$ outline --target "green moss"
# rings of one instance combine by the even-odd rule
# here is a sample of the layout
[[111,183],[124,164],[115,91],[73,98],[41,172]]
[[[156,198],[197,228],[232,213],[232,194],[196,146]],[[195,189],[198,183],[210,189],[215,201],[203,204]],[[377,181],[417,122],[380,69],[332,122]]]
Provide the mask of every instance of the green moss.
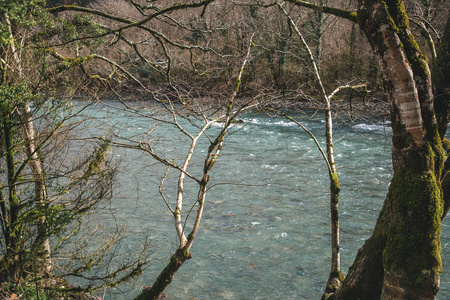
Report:
[[444,201],[444,211],[442,216],[441,219],[445,217],[450,208],[450,159],[448,159],[449,154],[450,150],[450,141],[446,139],[445,138],[442,142],[443,148],[446,152],[444,166],[441,175],[441,184],[443,193]]
[[[386,15],[378,14],[372,17],[372,12],[367,9],[358,11],[357,19],[361,29],[365,31],[371,45],[382,55],[386,50],[383,34],[379,31],[370,35],[366,29],[368,19],[374,18],[370,23],[372,27],[375,24],[389,24],[392,30],[400,37],[401,47],[405,55],[415,74],[421,76],[425,76],[425,78],[429,78],[430,76],[427,57],[422,53],[409,28],[409,20],[405,10],[403,1],[399,0],[387,0],[382,2],[386,9]],[[371,32],[375,32],[372,28]]]
[[175,254],[171,256],[170,261],[172,264],[176,264],[178,261],[179,260],[177,255]]
[[329,300],[336,299],[336,293],[344,280],[344,276],[342,272],[340,271],[335,271],[330,273],[327,283],[327,285],[323,294],[321,300]]
[[140,295],[135,298],[136,300],[157,299],[168,285],[171,283],[176,273],[186,260],[191,258],[191,254],[184,248],[179,248],[171,258],[168,264],[160,274],[152,286],[143,290]]
[[188,249],[184,248],[183,250],[183,254],[184,258],[188,259],[192,257],[192,256]]
[[341,18],[344,18],[356,23],[358,19],[357,13],[350,11],[324,6],[319,6],[315,4],[304,1],[296,0],[288,0],[288,2],[290,2],[294,4],[295,5],[315,9],[313,10],[319,11],[337,16]]
[[238,77],[236,80],[235,87],[235,91],[238,92],[240,87],[241,81]]
[[191,241],[194,237],[192,232],[188,234],[187,241]]
[[401,41],[403,50],[416,76],[425,76],[425,78],[429,78],[430,76],[427,57],[422,53],[409,27],[409,21],[403,1],[399,0],[388,0],[384,2],[389,15],[388,18],[389,23],[399,36]]
[[340,192],[340,185],[337,173],[331,173],[330,176],[331,191],[337,194]]
[[386,0],[384,3],[387,9],[389,14],[398,28],[409,28],[409,21],[408,17],[406,13],[404,4],[402,0]]
[[339,281],[343,282],[345,278],[344,274],[340,271],[336,271],[338,272],[333,272],[333,276],[334,276],[339,279]]
[[356,23],[357,21],[358,23],[358,17],[356,12],[354,12],[338,9],[330,7],[323,7],[323,12],[331,14],[339,17],[344,18]]
[[428,142],[428,143],[431,148],[429,152],[433,154],[433,156],[428,157],[433,160],[428,163],[434,164],[433,170],[437,178],[439,179],[442,177],[442,173],[444,169],[444,165],[446,161],[446,150],[450,145],[447,140],[447,144],[446,147],[440,137],[438,124],[435,120],[434,112],[427,107],[422,107],[422,115],[425,132]]
[[372,29],[367,28],[368,24],[382,24],[386,22],[380,19],[379,21],[380,15],[376,14],[374,22],[370,21],[373,17],[372,15],[372,11],[367,9],[367,7],[363,7],[364,9],[359,10],[357,14],[357,21],[361,30],[364,32],[370,43],[373,49],[377,51],[381,56],[388,49],[384,41],[383,35],[381,31],[375,31]]
[[443,177],[441,185],[442,185],[442,188],[444,200],[444,210],[441,219],[443,219],[446,215],[448,211],[450,208],[450,172],[446,172],[444,176]]
[[430,145],[425,145],[424,152],[427,157],[424,162],[414,165],[413,161],[421,161],[418,157],[411,156],[409,160],[410,164],[405,164],[395,174],[389,189],[388,198],[391,208],[390,224],[387,244],[383,252],[383,265],[388,272],[405,272],[407,276],[405,285],[412,291],[419,291],[428,286],[434,274],[441,274],[440,240],[441,226],[441,217],[443,213],[443,198],[439,181],[433,172],[426,172],[434,167],[435,154]]

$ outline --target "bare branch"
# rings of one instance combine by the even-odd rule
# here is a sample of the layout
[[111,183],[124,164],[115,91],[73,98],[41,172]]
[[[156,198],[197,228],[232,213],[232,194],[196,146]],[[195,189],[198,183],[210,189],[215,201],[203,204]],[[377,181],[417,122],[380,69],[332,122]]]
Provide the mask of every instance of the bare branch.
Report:
[[114,29],[110,29],[103,33],[97,35],[81,37],[53,46],[59,46],[82,40],[101,38],[111,34],[120,33],[125,30],[134,27],[142,29],[150,33],[156,39],[164,42],[181,49],[198,49],[205,52],[210,51],[215,54],[221,56],[212,49],[194,45],[192,46],[183,45],[174,41],[173,41],[163,34],[152,29],[144,25],[146,23],[157,16],[177,10],[204,6],[214,1],[215,0],[206,0],[199,3],[183,4],[177,4],[155,13],[147,17],[140,21],[136,22],[93,9],[82,7],[67,5],[57,7],[49,9],[49,12],[78,11],[87,13],[99,16],[125,24],[127,24]]
[[166,204],[168,208],[171,212],[173,215],[175,212],[171,207],[162,190],[163,185],[166,178],[170,170],[170,166],[169,166],[166,171],[164,175],[161,180],[161,183],[159,187],[159,192],[161,196]]
[[253,42],[253,35],[252,33],[246,55],[238,73],[238,75],[236,79],[235,88],[228,104],[224,125],[221,131],[209,147],[207,155],[205,159],[203,177],[199,189],[197,201],[199,205],[195,221],[186,244],[184,248],[189,252],[201,222],[206,194],[207,188],[207,184],[209,181],[209,172],[217,160],[222,149],[223,142],[232,120],[236,117],[237,112],[233,114],[233,108],[234,102],[240,87],[243,72],[246,65],[250,59],[251,50],[254,45]]
[[[357,14],[358,13],[349,11],[331,7],[325,6],[320,6],[309,2],[298,0],[285,0],[297,6],[305,7],[321,12],[333,15],[342,18],[346,19],[354,23],[358,23]],[[280,5],[279,3],[276,4]]]

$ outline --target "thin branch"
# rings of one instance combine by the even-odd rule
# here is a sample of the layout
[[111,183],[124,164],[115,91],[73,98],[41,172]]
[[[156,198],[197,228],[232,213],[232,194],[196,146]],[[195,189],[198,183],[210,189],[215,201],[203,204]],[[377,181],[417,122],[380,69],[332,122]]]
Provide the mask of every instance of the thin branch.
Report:
[[[425,25],[424,21],[422,19],[419,21],[415,21],[414,19],[410,18],[409,21],[410,21],[418,26],[423,30],[421,31],[422,35],[424,35],[429,47],[430,47],[430,50],[433,62],[436,59],[437,55],[435,44],[433,39],[429,31]],[[434,30],[434,29],[432,26],[431,28]]]
[[318,141],[313,133],[310,131],[302,124],[288,115],[284,113],[282,115],[289,120],[297,125],[301,128],[313,139],[325,162],[327,166],[329,173],[333,173],[331,172],[333,171],[326,154]]
[[[360,85],[351,86],[351,85],[340,86],[335,89],[331,94],[330,93],[328,97],[330,100],[339,92],[345,90],[352,89],[350,90],[355,90],[361,88],[366,88],[368,87],[364,84],[360,84]],[[369,92],[368,90],[367,92]]]
[[196,217],[191,231],[184,247],[189,252],[192,246],[195,237],[201,222],[206,195],[207,187],[209,180],[209,172],[217,160],[221,151],[225,137],[232,120],[235,118],[240,109],[237,112],[233,113],[233,107],[235,99],[239,90],[245,66],[249,62],[251,54],[251,50],[254,45],[253,42],[254,32],[250,38],[249,44],[246,55],[237,76],[234,90],[228,104],[224,125],[221,131],[216,138],[211,144],[205,159],[203,175],[198,194],[197,201],[199,204]]
[[[342,18],[346,19],[354,23],[358,23],[357,13],[355,12],[340,9],[326,6],[320,6],[309,2],[298,0],[285,0],[297,6],[306,7],[314,10],[317,11],[329,14]],[[279,3],[276,4],[280,5]]]
[[[413,18],[417,18],[422,22],[429,28],[432,30],[438,40],[438,42],[441,38],[441,36],[433,25],[427,20],[423,17],[419,15],[414,15],[409,18],[410,22],[412,19]],[[417,24],[416,21],[412,21],[416,24]]]
[[166,171],[164,175],[161,180],[161,183],[159,187],[159,192],[161,196],[166,204],[168,208],[171,212],[173,215],[175,212],[171,207],[162,190],[163,185],[165,180],[168,175],[170,168],[170,166],[169,166]]
[[124,25],[114,29],[110,29],[103,33],[96,35],[81,37],[70,40],[70,41],[55,45],[53,46],[62,46],[76,41],[101,38],[111,34],[120,33],[125,30],[134,27],[139,28],[148,32],[156,39],[160,39],[173,46],[183,49],[199,49],[205,52],[210,51],[219,56],[220,56],[214,49],[197,46],[189,46],[177,43],[178,42],[173,41],[163,34],[152,29],[144,25],[146,23],[157,16],[169,13],[175,10],[199,7],[207,5],[215,0],[207,0],[199,3],[183,4],[177,4],[162,10],[143,19],[143,20],[136,22],[97,10],[88,8],[69,5],[64,5],[49,9],[49,12],[76,11],[84,12],[117,21],[127,25]]
[[161,157],[153,151],[152,147],[147,143],[147,147],[143,147],[143,143],[139,143],[139,145],[132,145],[124,143],[114,142],[112,140],[111,144],[118,147],[133,149],[136,149],[144,151],[151,155],[154,159],[167,166],[176,169],[185,174],[185,175],[200,184],[200,180],[186,171],[182,169],[183,168]]

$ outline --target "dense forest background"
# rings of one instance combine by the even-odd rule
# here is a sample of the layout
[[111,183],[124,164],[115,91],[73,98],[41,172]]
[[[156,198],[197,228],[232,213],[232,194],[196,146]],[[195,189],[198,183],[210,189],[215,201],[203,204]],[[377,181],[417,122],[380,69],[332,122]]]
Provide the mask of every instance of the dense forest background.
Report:
[[[240,57],[245,53],[250,36],[254,33],[252,58],[242,81],[241,93],[253,95],[262,91],[267,94],[274,93],[282,95],[284,100],[314,100],[307,105],[318,104],[315,100],[318,91],[306,51],[298,41],[294,32],[276,6],[268,7],[249,5],[223,1],[208,5],[208,13],[202,12],[202,8],[188,12],[178,11],[171,13],[176,21],[153,22],[151,28],[168,38],[163,43],[159,43],[157,38],[130,30],[125,33],[148,61],[144,62],[138,54],[129,50],[125,42],[121,40],[114,41],[112,36],[96,49],[81,49],[82,52],[96,51],[107,54],[119,59],[120,63],[129,66],[133,73],[147,84],[162,88],[170,81],[179,85],[194,88],[200,97],[214,91],[219,95],[229,90],[228,85],[233,82],[234,70],[240,65]],[[298,24],[318,64],[322,80],[329,91],[341,85],[366,84],[365,91],[350,95],[350,91],[341,95],[347,105],[352,97],[359,96],[359,100],[366,100],[366,92],[370,90],[369,101],[384,102],[382,79],[377,59],[371,50],[366,38],[357,25],[338,17],[320,12],[292,7],[289,12],[294,21]],[[435,50],[433,43],[438,42],[444,28],[446,19],[446,3],[439,1],[407,1],[406,8],[411,20],[411,26],[423,51],[432,59]],[[117,0],[98,1],[94,0],[64,1],[52,1],[51,5],[74,4],[103,11],[134,21],[140,18],[141,14],[135,6],[128,2]],[[351,9],[356,7],[356,3],[345,1],[320,0],[318,5]],[[104,74],[109,72],[108,65],[95,67],[95,71]],[[94,17],[95,21],[108,26],[114,26],[114,22]],[[73,18],[78,14],[70,13],[65,18]],[[185,45],[183,50],[175,45]],[[189,49],[189,45],[197,45],[193,49]],[[380,105],[382,111],[387,106]]]
[[[207,9],[208,13],[203,15],[201,7],[197,12],[176,11],[171,14],[183,26],[178,26],[175,21],[153,22],[151,28],[168,39],[163,44],[149,34],[130,30],[123,34],[134,42],[141,55],[131,50],[124,40],[116,41],[111,36],[97,47],[80,47],[80,52],[85,54],[94,51],[105,54],[116,59],[147,85],[162,88],[167,87],[169,82],[194,90],[201,97],[206,95],[214,99],[214,91],[218,96],[229,91],[242,56],[246,51],[249,38],[254,32],[252,58],[242,81],[241,92],[248,96],[260,93],[281,95],[284,100],[313,100],[307,105],[319,104],[314,95],[318,93],[307,52],[298,42],[297,37],[277,7],[238,6],[233,3],[224,1],[210,4]],[[367,99],[377,102],[383,101],[382,90],[382,80],[377,61],[365,38],[356,25],[331,15],[293,7],[289,13],[302,31],[318,63],[322,80],[329,91],[340,85],[350,85],[366,84],[371,94]],[[131,3],[115,0],[106,1],[56,1],[51,5],[68,4],[75,4],[115,14],[130,20],[138,20],[142,14]],[[430,23],[441,29],[444,21],[441,14],[431,13],[427,17]],[[94,67],[90,66],[91,72],[103,75],[109,73],[109,66],[105,64]],[[434,13],[434,8],[417,3],[409,8],[417,14],[417,10],[427,9]],[[323,4],[350,8],[346,1],[324,1]],[[114,21],[109,21],[99,17],[94,17],[95,21],[110,27],[114,25]],[[76,18],[77,13],[67,13],[66,19]],[[353,95],[365,100],[365,92]],[[349,99],[349,92],[344,94],[347,103]],[[141,59],[140,55],[147,58],[146,62]],[[185,49],[180,49],[177,45],[183,45]],[[188,45],[196,45],[191,50]]]

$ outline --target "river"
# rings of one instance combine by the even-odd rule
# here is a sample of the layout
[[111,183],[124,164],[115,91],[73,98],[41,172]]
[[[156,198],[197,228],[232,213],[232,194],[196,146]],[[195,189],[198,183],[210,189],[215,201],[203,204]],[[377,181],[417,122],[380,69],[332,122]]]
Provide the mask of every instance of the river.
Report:
[[[211,187],[208,192],[203,220],[192,249],[193,258],[185,263],[167,290],[172,299],[320,299],[330,270],[329,182],[325,164],[312,139],[296,125],[282,118],[249,112],[240,117],[242,122],[234,125],[224,144],[223,151],[211,174]],[[334,124],[335,157],[341,186],[340,202],[341,242],[341,263],[344,274],[352,263],[358,250],[370,235],[385,197],[392,174],[391,159],[391,130],[382,118],[368,118],[364,121],[350,122],[348,118],[341,116]],[[142,286],[149,285],[162,269],[176,249],[177,242],[172,217],[159,194],[158,187],[166,168],[158,165],[147,155],[136,150],[116,148],[112,154],[122,165],[114,192],[115,196],[110,209],[115,215],[104,214],[103,222],[113,222],[127,227],[125,254],[131,257],[146,237],[150,242],[150,265],[136,283],[137,287],[123,286],[107,292],[106,299],[131,299]],[[148,129],[148,121],[105,107],[96,106],[95,115],[104,117],[123,133],[133,136]],[[159,129],[153,133],[160,137],[160,146],[155,147],[169,159],[182,158],[187,147],[186,140],[181,140],[179,130],[173,129]],[[443,222],[442,239],[443,270],[439,299],[450,299],[450,224],[447,217]],[[293,115],[316,135],[323,146],[324,140],[324,123],[322,115],[310,111]],[[208,144],[204,138],[200,143],[192,164],[202,163]],[[172,202],[176,194],[175,183],[170,182],[174,177],[169,176],[163,190]],[[195,189],[190,187],[193,182],[188,182],[184,215],[196,196]],[[221,125],[217,123],[209,129],[210,134],[216,134]],[[200,177],[201,167],[195,166],[189,171]]]

